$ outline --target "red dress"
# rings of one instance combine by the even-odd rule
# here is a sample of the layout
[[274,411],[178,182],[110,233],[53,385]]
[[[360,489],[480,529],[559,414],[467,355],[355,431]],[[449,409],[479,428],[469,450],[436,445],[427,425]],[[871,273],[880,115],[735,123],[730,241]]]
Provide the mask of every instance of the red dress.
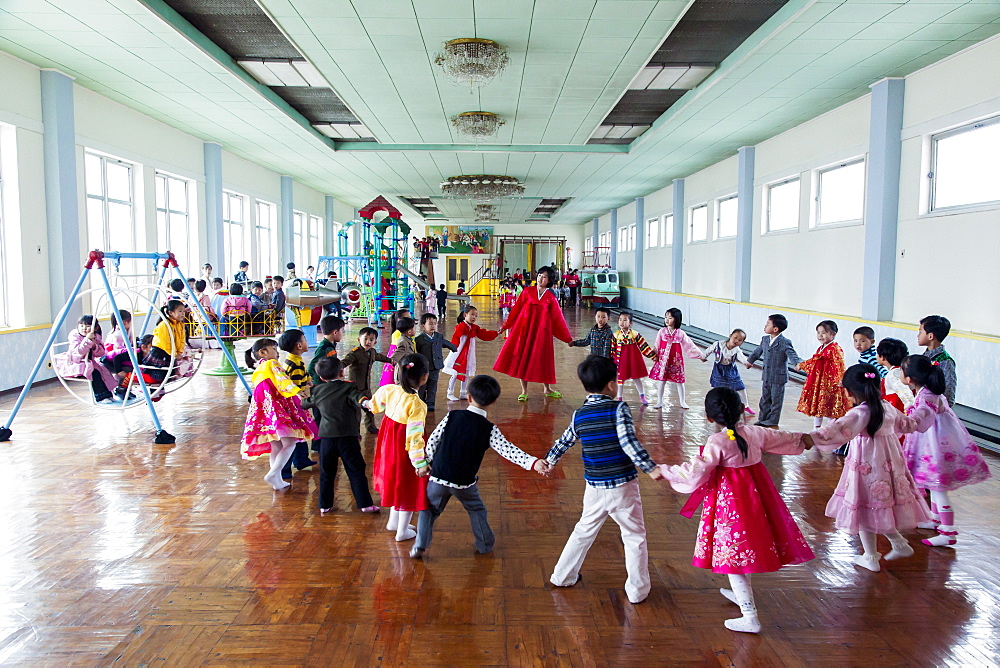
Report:
[[536,287],[530,287],[523,290],[502,328],[512,330],[505,342],[494,365],[494,370],[524,381],[551,384],[556,382],[553,337],[567,343],[573,340],[557,301],[551,290],[546,289],[540,299]]
[[617,378],[619,382],[647,377],[647,368],[643,357],[655,358],[655,354],[642,335],[632,329],[624,330],[620,329],[613,334],[612,351],[612,359],[618,366],[618,374]]
[[491,341],[497,338],[499,331],[486,330],[474,324],[463,321],[456,326],[451,343],[458,347],[458,351],[451,351],[444,363],[443,372],[457,377],[459,381],[465,381],[467,377],[476,375],[477,361],[475,339],[480,339],[486,341]]
[[796,410],[807,415],[815,417],[840,418],[846,414],[849,408],[848,394],[841,384],[846,369],[842,349],[835,341],[818,348],[812,358],[803,362],[800,369],[808,373]]
[[382,420],[377,437],[375,459],[373,465],[373,487],[381,496],[380,505],[404,511],[418,511],[428,509],[426,494],[427,478],[416,476],[407,451],[400,444],[405,440],[406,425],[395,421],[386,416]]

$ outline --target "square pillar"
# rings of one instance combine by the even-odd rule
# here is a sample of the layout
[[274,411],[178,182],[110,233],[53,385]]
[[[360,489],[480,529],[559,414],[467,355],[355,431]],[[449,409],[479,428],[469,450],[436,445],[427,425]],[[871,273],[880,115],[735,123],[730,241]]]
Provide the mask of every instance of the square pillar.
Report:
[[333,235],[335,217],[334,208],[335,200],[333,196],[326,196],[325,199],[324,240],[324,246],[320,251],[320,255],[335,255],[336,244],[336,240]]
[[685,214],[684,185],[684,179],[674,179],[673,184],[673,233],[672,246],[671,291],[677,293],[683,292],[683,278]]
[[738,168],[737,191],[738,197],[735,278],[734,300],[738,302],[748,302],[750,297],[750,288],[752,253],[753,225],[754,177],[755,147],[741,147],[738,151]]
[[864,220],[865,236],[863,284],[862,295],[862,317],[869,320],[887,321],[892,319],[894,309],[899,187],[901,152],[901,134],[903,118],[904,82],[903,78],[889,78],[871,85],[870,133]]
[[[40,74],[43,133],[44,186],[46,213],[47,238],[49,247],[49,282],[50,308],[53,321],[57,318],[72,292],[83,268],[86,252],[81,232],[77,167],[73,80],[70,76],[54,70],[43,69]],[[69,314],[65,331],[74,326],[82,310],[76,307]]]
[[[294,240],[293,206],[293,181],[291,177],[283,174],[280,178],[280,199],[278,229],[279,242],[281,262],[281,271],[285,271],[283,266],[289,262],[297,262],[298,258],[295,257]],[[304,266],[300,272],[305,276]],[[295,273],[300,274],[298,266]]]
[[618,210],[613,208],[610,212],[610,250],[609,254],[610,258],[610,264],[612,269],[617,269],[617,249],[618,245],[617,240],[617,231],[618,233],[617,218]]
[[636,287],[643,287],[643,277],[645,234],[644,226],[645,222],[644,213],[644,197],[636,197],[635,203],[636,246],[634,250],[634,271],[635,275],[632,280],[632,284]]
[[219,143],[207,142],[203,145],[205,177],[205,200],[206,206],[205,217],[207,249],[204,256],[207,262],[212,264],[216,276],[227,276],[230,264],[239,259],[225,257],[225,232],[223,222],[223,186],[222,163],[222,147]]

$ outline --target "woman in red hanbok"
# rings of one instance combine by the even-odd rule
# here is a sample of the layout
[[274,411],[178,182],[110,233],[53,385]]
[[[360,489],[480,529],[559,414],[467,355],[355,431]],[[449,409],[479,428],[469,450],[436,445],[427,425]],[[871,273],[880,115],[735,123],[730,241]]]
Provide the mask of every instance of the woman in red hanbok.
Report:
[[520,380],[521,390],[518,401],[527,401],[528,382],[542,382],[547,397],[560,398],[562,394],[550,386],[556,382],[553,337],[567,343],[573,340],[555,296],[549,288],[555,281],[555,269],[543,266],[538,272],[536,286],[525,288],[515,303],[500,331],[510,329],[511,335],[505,342],[494,365],[495,370]]

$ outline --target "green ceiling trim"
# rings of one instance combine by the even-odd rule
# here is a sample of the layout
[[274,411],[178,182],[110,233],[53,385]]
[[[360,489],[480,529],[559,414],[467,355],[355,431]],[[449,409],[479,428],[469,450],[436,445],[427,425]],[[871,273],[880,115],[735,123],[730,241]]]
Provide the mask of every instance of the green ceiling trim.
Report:
[[336,150],[336,145],[334,140],[322,134],[311,125],[310,121],[290,105],[269,87],[257,81],[220,47],[212,41],[163,0],[137,0],[144,6],[166,23],[172,27],[224,68],[256,91],[290,118],[322,142]]
[[386,144],[371,142],[336,142],[336,151],[375,152],[399,152],[403,151],[480,153],[486,152],[525,153],[587,153],[598,154],[602,153],[623,154],[629,153],[630,145],[604,144],[560,145],[538,145],[524,144],[512,145],[490,144],[479,145],[473,144]]

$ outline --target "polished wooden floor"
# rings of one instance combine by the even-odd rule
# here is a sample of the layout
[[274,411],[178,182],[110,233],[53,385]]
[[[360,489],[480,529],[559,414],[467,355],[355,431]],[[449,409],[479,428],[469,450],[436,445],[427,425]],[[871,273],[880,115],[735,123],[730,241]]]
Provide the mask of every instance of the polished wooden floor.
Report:
[[[953,494],[961,536],[956,549],[924,547],[911,535],[917,555],[873,574],[850,565],[857,539],[835,532],[822,511],[839,477],[842,459],[818,453],[764,460],[818,557],[812,562],[753,579],[764,631],[758,636],[732,633],[721,625],[738,611],[717,593],[725,578],[689,565],[697,522],[677,515],[685,497],[644,476],[642,482],[653,588],[647,603],[633,607],[625,598],[623,553],[616,527],[609,521],[587,558],[584,583],[570,589],[551,589],[546,580],[580,512],[584,484],[578,451],[571,451],[549,480],[488,454],[479,483],[498,537],[493,555],[475,556],[465,513],[457,503],[442,516],[426,561],[413,561],[384,529],[385,517],[361,515],[353,506],[345,480],[339,480],[336,512],[320,517],[317,508],[318,472],[297,472],[291,491],[274,494],[261,479],[265,463],[241,461],[238,444],[248,403],[231,379],[201,377],[156,405],[167,429],[177,436],[176,445],[154,445],[145,409],[110,414],[76,403],[56,384],[33,393],[14,425],[14,440],[0,445],[3,466],[0,577],[0,663],[15,665],[210,665],[248,663],[271,665],[763,665],[996,665],[1000,651],[1000,468],[997,456],[987,455],[995,478]],[[544,401],[535,387],[527,404],[516,403],[516,381],[500,376],[505,393],[490,414],[512,441],[541,456],[584,396],[573,371],[583,349],[556,348],[564,400]],[[699,405],[708,385],[709,365],[688,362],[690,411],[634,409],[640,437],[657,462],[680,463],[708,434]],[[806,428],[812,423],[794,412],[799,387],[790,384],[784,415],[787,428]],[[590,312],[566,312],[572,328],[582,336],[590,324]],[[497,342],[478,344],[484,369],[500,348]],[[755,404],[759,389],[759,371],[744,372]],[[5,415],[15,397],[0,396],[0,414]],[[374,438],[366,436],[365,451],[370,464]],[[496,322],[491,309],[483,308],[481,321]],[[750,332],[763,323],[743,323]]]

